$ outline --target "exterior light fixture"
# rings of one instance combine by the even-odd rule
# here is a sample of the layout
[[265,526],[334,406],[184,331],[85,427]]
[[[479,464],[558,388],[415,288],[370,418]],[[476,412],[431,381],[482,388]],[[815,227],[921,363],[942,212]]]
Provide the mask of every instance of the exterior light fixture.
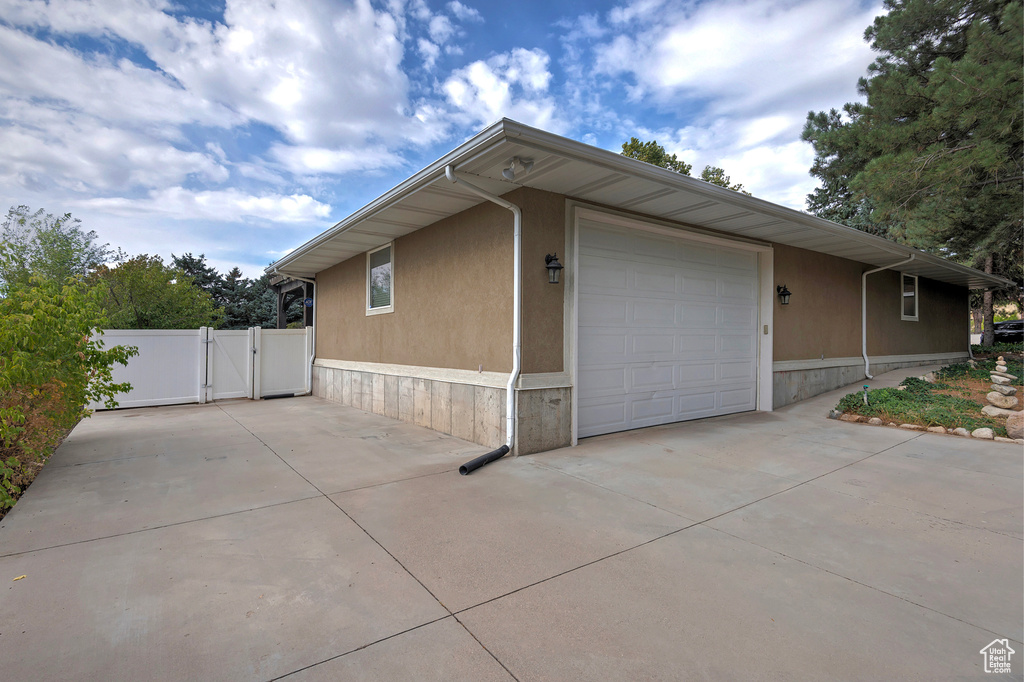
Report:
[[788,305],[790,300],[791,294],[786,285],[777,286],[777,291],[778,295],[781,305]]
[[518,172],[524,175],[528,173],[532,170],[534,163],[531,159],[526,161],[514,156],[509,163],[508,167],[502,170],[502,176],[509,181],[514,181],[517,173]]
[[553,254],[555,255],[549,254],[545,256],[545,261],[549,276],[549,284],[559,284],[560,271],[563,269],[563,265],[557,260],[557,253]]

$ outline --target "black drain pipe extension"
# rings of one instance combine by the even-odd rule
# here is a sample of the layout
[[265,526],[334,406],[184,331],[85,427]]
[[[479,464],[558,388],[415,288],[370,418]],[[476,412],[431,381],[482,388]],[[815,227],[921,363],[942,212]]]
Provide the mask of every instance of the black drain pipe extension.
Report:
[[473,471],[483,466],[499,459],[509,452],[509,445],[503,445],[497,449],[474,459],[460,466],[458,471],[462,475],[467,475]]

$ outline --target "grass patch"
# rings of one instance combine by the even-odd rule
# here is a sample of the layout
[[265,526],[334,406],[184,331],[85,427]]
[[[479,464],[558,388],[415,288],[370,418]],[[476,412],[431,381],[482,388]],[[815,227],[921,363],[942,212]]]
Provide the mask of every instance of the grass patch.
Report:
[[[947,429],[965,428],[970,431],[983,427],[991,428],[997,436],[1006,436],[1005,417],[989,417],[980,412],[987,403],[984,396],[991,390],[990,370],[995,369],[995,359],[979,361],[975,368],[966,363],[959,363],[945,367],[936,372],[937,382],[932,384],[915,377],[906,378],[898,388],[868,389],[866,405],[863,392],[851,393],[842,398],[837,407],[840,412],[878,418],[898,424],[915,424],[926,427],[941,426]],[[1024,368],[1019,361],[1007,361],[1009,372],[1019,377],[1024,376]],[[1020,388],[1022,382],[1019,378],[1011,384]]]

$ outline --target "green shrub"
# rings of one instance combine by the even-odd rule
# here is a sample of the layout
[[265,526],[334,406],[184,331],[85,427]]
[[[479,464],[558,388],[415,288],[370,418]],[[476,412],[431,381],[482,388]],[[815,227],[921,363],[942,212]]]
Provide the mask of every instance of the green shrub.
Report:
[[[948,389],[949,385],[941,383],[931,384],[915,377],[909,377],[901,383],[903,390],[895,388],[870,389],[867,394],[868,402],[865,406],[863,392],[851,393],[842,398],[837,407],[839,411],[871,417],[877,417],[900,423],[921,424],[927,426],[943,426],[950,429],[962,427],[972,431],[984,427],[992,428],[997,434],[1005,435],[1005,428],[997,421],[980,414],[982,405],[975,401],[938,392],[939,389]],[[945,378],[954,378],[955,375],[941,373],[951,368],[944,368],[939,374]],[[981,371],[984,378],[988,376],[986,369]],[[964,364],[967,371],[974,372],[971,368]]]
[[126,364],[129,357],[137,354],[137,348],[119,346],[104,350],[98,337],[104,318],[102,311],[103,290],[76,280],[60,285],[50,280],[33,279],[29,284],[8,285],[0,298],[0,510],[12,507],[20,490],[18,482],[25,466],[42,463],[62,438],[88,411],[85,406],[92,401],[101,401],[108,407],[115,407],[114,394],[130,390],[130,385],[113,383],[111,374],[114,363]]

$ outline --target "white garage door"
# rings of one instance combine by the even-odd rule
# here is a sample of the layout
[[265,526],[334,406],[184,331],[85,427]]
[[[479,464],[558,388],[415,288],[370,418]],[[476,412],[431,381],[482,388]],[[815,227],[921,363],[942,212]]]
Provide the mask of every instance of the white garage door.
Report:
[[578,331],[578,436],[583,437],[654,425],[756,409],[757,386],[758,276],[757,253],[669,236],[581,221],[579,230]]

